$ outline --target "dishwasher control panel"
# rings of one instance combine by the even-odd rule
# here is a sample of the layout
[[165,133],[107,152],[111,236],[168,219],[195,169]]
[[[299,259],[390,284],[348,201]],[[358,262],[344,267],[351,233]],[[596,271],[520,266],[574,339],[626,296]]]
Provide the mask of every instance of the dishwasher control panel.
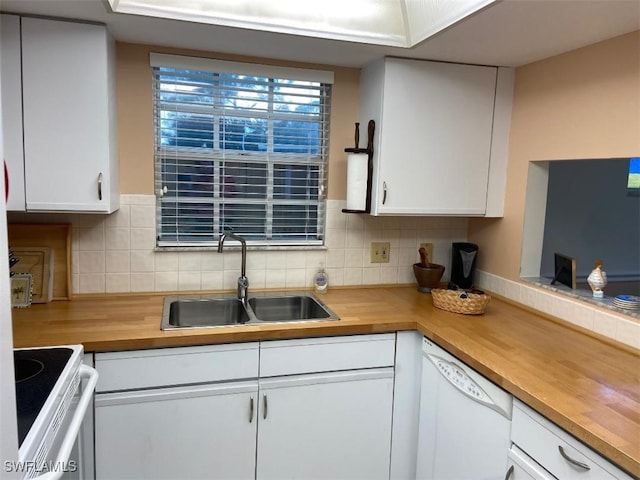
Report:
[[511,420],[513,400],[512,396],[448,352],[425,337],[423,341],[423,354],[436,368],[445,379],[457,389],[475,401],[496,411],[505,417]]
[[479,400],[486,401],[491,401],[485,391],[477,384],[460,368],[456,365],[435,357],[432,360],[441,373],[459,388]]

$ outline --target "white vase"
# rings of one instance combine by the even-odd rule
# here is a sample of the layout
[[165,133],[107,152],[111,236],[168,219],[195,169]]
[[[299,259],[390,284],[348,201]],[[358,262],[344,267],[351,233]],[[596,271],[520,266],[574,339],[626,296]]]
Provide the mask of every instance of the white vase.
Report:
[[586,279],[593,292],[593,298],[603,298],[604,294],[603,290],[607,283],[607,279],[606,274],[601,268],[603,262],[597,261],[595,267]]

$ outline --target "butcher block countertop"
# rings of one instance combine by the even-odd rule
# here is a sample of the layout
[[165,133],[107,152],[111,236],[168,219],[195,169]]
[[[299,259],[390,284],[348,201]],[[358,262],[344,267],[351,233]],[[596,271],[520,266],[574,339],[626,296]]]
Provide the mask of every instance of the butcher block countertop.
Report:
[[515,305],[493,298],[483,316],[458,315],[436,309],[429,294],[418,293],[413,287],[332,289],[320,298],[340,317],[339,321],[223,327],[170,331],[160,331],[163,295],[80,297],[70,301],[33,305],[28,309],[13,309],[14,348],[82,343],[88,352],[94,352],[293,338],[417,330],[609,459],[634,475],[640,478],[640,352],[590,336]]

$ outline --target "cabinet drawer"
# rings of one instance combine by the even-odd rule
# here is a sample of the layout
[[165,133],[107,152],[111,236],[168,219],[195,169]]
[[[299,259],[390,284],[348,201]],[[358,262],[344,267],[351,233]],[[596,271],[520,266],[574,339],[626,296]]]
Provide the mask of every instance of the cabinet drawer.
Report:
[[257,342],[247,343],[192,347],[184,347],[120,352],[100,353],[95,355],[95,366],[100,375],[96,391],[103,392],[177,385],[240,379],[258,378],[258,361],[259,347]]
[[368,368],[393,366],[395,355],[395,334],[364,335],[303,339],[260,342],[260,377],[269,377],[274,376]]
[[[515,402],[514,407],[512,429],[512,441],[529,456],[556,477],[563,480],[571,480],[575,479],[586,480],[632,480],[630,477],[585,445],[536,412],[520,402]],[[573,462],[578,462],[585,467],[579,466]]]

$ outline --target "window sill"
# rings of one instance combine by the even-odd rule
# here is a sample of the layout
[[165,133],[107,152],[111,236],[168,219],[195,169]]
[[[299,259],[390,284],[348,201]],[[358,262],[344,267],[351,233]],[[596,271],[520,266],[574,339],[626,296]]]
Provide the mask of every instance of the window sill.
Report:
[[623,309],[618,307],[613,304],[613,297],[605,295],[603,299],[593,298],[591,289],[580,289],[582,288],[572,289],[567,286],[558,283],[551,285],[551,279],[540,277],[521,277],[521,281],[532,284],[538,287],[555,292],[559,294],[614,311],[618,313],[624,314],[640,320],[640,311]]
[[[247,251],[325,251],[329,249],[325,246],[320,245],[298,246],[267,246],[247,245]],[[184,246],[180,247],[176,246],[164,246],[160,247],[156,246],[154,249],[155,252],[186,252],[190,251],[197,252],[218,252],[218,246]],[[224,251],[241,251],[241,245],[227,245],[226,241],[225,244]]]

